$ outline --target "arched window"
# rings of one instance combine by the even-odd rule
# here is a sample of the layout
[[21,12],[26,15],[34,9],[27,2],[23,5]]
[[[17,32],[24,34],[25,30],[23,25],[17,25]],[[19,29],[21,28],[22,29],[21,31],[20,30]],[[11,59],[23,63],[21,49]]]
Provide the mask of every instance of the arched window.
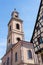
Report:
[[18,36],[17,41],[20,41],[20,38]]
[[7,65],[9,65],[9,56],[7,59]]
[[9,38],[8,43],[10,43],[10,39]]
[[28,59],[32,59],[32,54],[31,50],[28,50]]
[[15,62],[17,62],[17,51],[15,54]]
[[20,28],[19,24],[16,24],[16,29],[20,29]]
[[9,30],[11,31],[11,26],[10,24]]
[[18,17],[18,15],[15,15],[15,17]]

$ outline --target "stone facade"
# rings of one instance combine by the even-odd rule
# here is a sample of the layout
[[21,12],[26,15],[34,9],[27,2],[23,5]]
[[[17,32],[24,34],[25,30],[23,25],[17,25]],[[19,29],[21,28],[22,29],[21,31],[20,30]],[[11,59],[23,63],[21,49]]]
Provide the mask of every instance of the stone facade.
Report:
[[[33,46],[32,43],[31,43],[24,41],[20,41],[18,42],[13,46],[12,47],[4,56],[2,59],[2,65],[5,65],[3,64],[8,65],[25,65],[23,64],[28,65],[26,64],[31,65],[38,65],[38,61],[37,56],[34,52]],[[31,50],[32,56],[32,58],[28,58],[28,50]],[[17,61],[15,61],[15,53],[17,53]],[[6,59],[10,58],[9,59],[9,60]]]

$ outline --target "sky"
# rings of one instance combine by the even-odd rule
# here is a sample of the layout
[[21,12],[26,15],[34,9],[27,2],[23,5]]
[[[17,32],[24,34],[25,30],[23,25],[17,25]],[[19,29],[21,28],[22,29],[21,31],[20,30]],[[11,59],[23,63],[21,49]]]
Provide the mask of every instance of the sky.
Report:
[[15,7],[16,9],[19,13],[19,17],[23,20],[23,28],[25,37],[25,41],[29,41],[30,43],[30,39],[31,39],[34,28],[36,20],[39,7],[40,3],[40,0],[0,0],[0,60],[6,52],[7,42],[8,28],[8,26],[7,25],[11,17],[11,13],[14,11]]

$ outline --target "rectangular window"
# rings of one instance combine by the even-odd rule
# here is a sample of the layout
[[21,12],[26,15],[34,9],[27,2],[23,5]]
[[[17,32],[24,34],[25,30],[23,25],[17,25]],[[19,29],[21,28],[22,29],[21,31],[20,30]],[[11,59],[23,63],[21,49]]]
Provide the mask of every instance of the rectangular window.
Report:
[[17,51],[15,54],[15,62],[17,62]]

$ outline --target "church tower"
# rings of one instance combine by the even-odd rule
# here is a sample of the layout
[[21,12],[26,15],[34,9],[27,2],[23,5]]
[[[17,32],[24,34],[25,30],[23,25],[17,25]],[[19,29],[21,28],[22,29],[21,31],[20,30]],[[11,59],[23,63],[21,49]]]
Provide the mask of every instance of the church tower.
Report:
[[33,33],[31,40],[31,41],[33,44],[35,52],[38,56],[39,64],[39,65],[43,65],[43,0],[41,0],[39,9],[36,21]]
[[16,9],[12,12],[11,17],[11,18],[8,24],[8,31],[7,44],[7,49],[9,49],[12,45],[17,43],[18,41],[23,40],[24,40],[24,36],[23,27],[23,21],[19,18],[19,14],[16,10]]

